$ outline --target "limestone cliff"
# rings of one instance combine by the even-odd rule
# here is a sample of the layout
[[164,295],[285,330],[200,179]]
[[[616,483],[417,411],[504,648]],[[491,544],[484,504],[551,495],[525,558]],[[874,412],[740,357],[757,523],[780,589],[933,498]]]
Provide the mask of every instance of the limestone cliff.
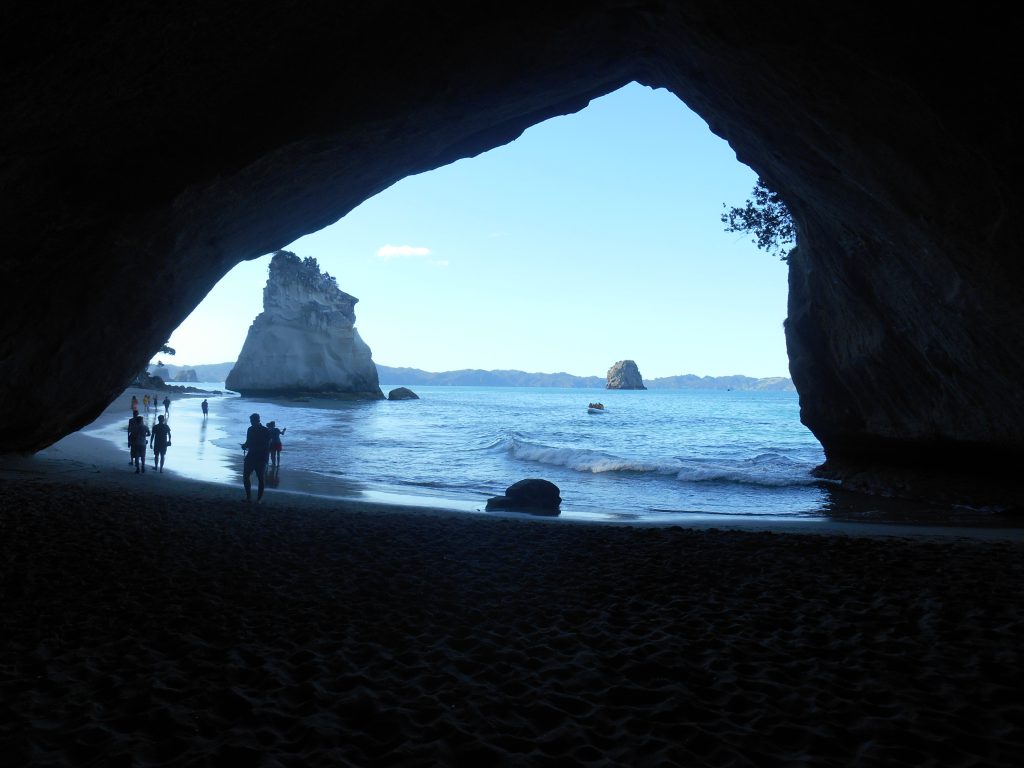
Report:
[[311,257],[303,259],[288,251],[277,251],[271,260],[268,280],[264,290],[264,311],[254,319],[235,365],[227,377],[225,386],[244,395],[313,393],[377,399],[383,399],[370,349],[355,329],[354,306],[358,299],[340,290],[334,277],[320,271],[316,260]]
[[606,389],[632,390],[642,390],[646,389],[636,363],[632,360],[624,360],[615,363],[608,371]]

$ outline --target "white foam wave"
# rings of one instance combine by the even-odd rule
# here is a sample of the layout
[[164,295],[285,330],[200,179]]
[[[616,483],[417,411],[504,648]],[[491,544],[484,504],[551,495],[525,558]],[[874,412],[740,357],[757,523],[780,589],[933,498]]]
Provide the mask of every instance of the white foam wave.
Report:
[[811,467],[778,454],[768,453],[735,462],[677,458],[661,462],[619,456],[594,450],[543,445],[513,437],[494,442],[494,447],[508,452],[516,459],[565,468],[578,472],[601,473],[647,473],[671,476],[684,483],[725,483],[755,485],[769,487],[805,486],[818,482],[810,473]]
[[517,459],[556,466],[560,466],[577,471],[594,473],[615,472],[660,472],[671,471],[649,462],[628,459],[593,450],[546,446],[513,438],[505,442],[505,448]]
[[716,462],[688,463],[680,468],[676,476],[680,481],[697,483],[706,482],[721,482],[756,485],[771,487],[804,486],[813,484],[818,481],[810,473],[810,467],[777,454],[762,454],[753,458],[734,462]]

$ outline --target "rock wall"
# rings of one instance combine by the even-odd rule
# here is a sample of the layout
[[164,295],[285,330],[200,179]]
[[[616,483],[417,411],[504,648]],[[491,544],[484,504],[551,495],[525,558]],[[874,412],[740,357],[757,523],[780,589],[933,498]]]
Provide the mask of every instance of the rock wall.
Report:
[[636,363],[632,360],[622,360],[612,365],[607,374],[606,389],[631,390],[642,390],[646,389]]
[[[95,418],[229,269],[322,228],[396,181],[512,141],[531,124],[572,111],[632,80],[671,90],[696,111],[791,208],[799,235],[786,335],[804,422],[823,443],[830,476],[851,479],[872,464],[899,471],[967,472],[984,488],[1024,460],[1024,301],[1024,201],[1020,103],[1024,87],[1016,28],[997,13],[884,13],[852,3],[734,4],[711,1],[594,0],[488,6],[467,3],[261,4],[181,2],[152,5],[142,14],[127,0],[110,0],[100,14],[87,4],[68,4],[56,15],[37,3],[11,4],[0,26],[0,101],[0,272],[5,290],[5,314],[0,320],[0,451],[35,451]],[[71,382],[78,398],[69,408],[51,409]]]
[[264,308],[251,325],[236,364],[227,377],[225,387],[244,395],[330,394],[360,398],[383,399],[370,349],[354,327],[356,298],[340,290],[334,278],[320,271],[314,258],[301,259],[288,251],[278,251],[271,260],[263,300]]

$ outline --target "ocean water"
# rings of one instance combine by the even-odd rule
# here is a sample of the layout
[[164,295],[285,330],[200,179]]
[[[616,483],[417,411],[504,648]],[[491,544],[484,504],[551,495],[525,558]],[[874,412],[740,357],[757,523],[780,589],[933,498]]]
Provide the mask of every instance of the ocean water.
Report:
[[[820,444],[800,422],[796,393],[680,390],[615,391],[591,389],[415,386],[419,400],[332,403],[327,407],[310,407],[310,403],[221,396],[210,398],[210,419],[203,423],[199,407],[202,395],[177,399],[170,412],[174,446],[167,453],[167,469],[218,482],[240,483],[241,447],[252,411],[286,429],[281,468],[270,481],[271,490],[312,492],[325,495],[483,512],[487,498],[503,494],[506,487],[523,478],[542,478],[557,484],[562,495],[562,518],[647,523],[666,523],[736,517],[815,519],[830,516],[832,503],[828,487],[811,476],[811,470],[825,459]],[[103,435],[123,444],[122,424],[109,427]],[[587,404],[598,399],[606,405],[604,414],[588,414]],[[194,384],[203,389],[224,389],[223,381]],[[404,383],[382,383],[385,392]]]

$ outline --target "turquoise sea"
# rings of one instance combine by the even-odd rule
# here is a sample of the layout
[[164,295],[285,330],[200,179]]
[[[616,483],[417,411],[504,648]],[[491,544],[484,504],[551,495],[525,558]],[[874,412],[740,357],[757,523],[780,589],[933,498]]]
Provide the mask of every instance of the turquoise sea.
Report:
[[[418,401],[340,402],[317,408],[306,402],[244,398],[231,394],[210,398],[210,418],[203,423],[199,405],[202,395],[180,396],[170,410],[173,444],[167,455],[167,469],[218,482],[239,483],[244,434],[252,411],[286,429],[281,468],[271,482],[271,489],[452,508],[469,512],[483,511],[486,500],[522,478],[545,478],[561,488],[563,518],[660,523],[722,517],[820,518],[834,515],[834,497],[828,486],[811,477],[811,470],[825,459],[819,443],[800,422],[796,393],[701,390],[616,391],[593,389],[417,386]],[[102,435],[123,445],[122,424],[101,430]],[[589,414],[586,404],[599,399],[607,406],[604,414]],[[223,381],[193,384],[206,390],[224,390]],[[403,382],[382,383],[384,393]]]
[[[241,488],[242,443],[253,411],[285,428],[282,468],[268,476],[269,493],[300,493],[487,514],[485,502],[522,478],[543,478],[558,485],[563,500],[560,519],[643,524],[673,524],[757,521],[834,521],[928,523],[974,527],[1019,526],[1023,521],[998,519],[985,510],[938,507],[854,494],[810,474],[825,458],[819,443],[800,422],[797,393],[708,390],[611,391],[603,389],[437,386],[411,386],[421,399],[406,401],[334,402],[243,398],[225,391],[223,382],[200,382],[191,386],[226,394],[208,397],[211,415],[203,421],[198,394],[177,394],[169,415],[174,440],[166,456],[166,471]],[[127,452],[125,430],[130,405],[125,401],[125,422],[98,422],[84,431],[112,442]],[[604,414],[588,414],[587,403],[600,400],[607,406]],[[385,393],[404,382],[383,382]],[[146,417],[155,424],[155,410]]]

